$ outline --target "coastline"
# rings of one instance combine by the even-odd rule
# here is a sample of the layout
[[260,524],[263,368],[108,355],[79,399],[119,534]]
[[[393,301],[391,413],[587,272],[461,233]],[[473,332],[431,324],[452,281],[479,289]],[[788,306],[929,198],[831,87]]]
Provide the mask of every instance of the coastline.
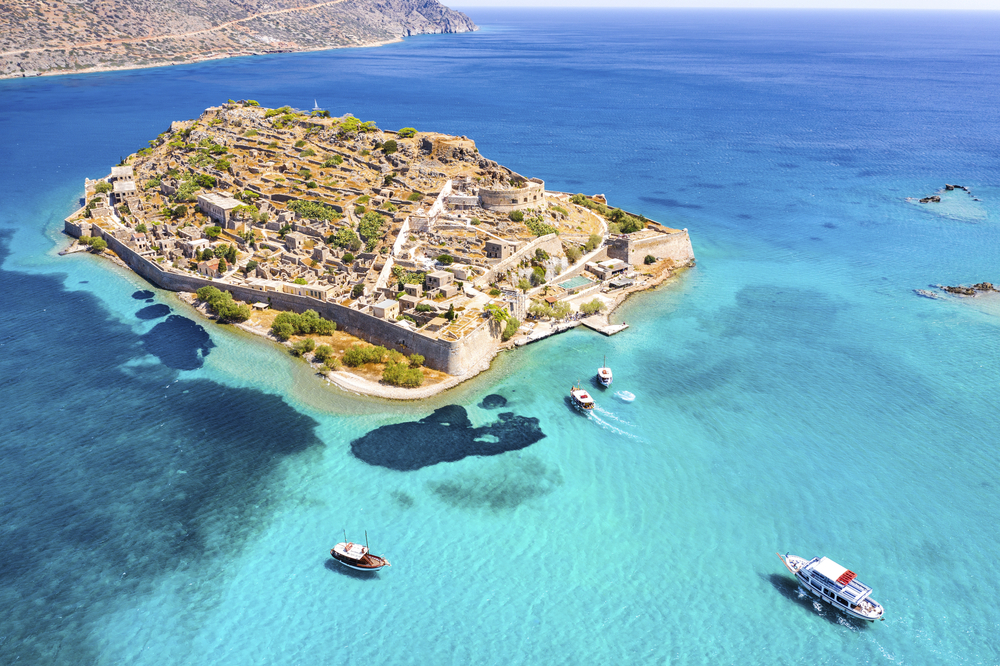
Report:
[[104,73],[168,67],[182,65],[188,65],[217,60],[236,58],[270,56],[292,53],[299,53],[358,48],[373,48],[404,41],[403,36],[393,39],[355,44],[327,46],[318,48],[291,48],[278,50],[271,52],[246,52],[200,55],[178,61],[163,62],[142,64],[137,63],[123,66],[95,66],[69,70],[63,69],[56,69],[34,72],[30,76],[24,73],[16,74],[0,74],[0,80],[17,79],[27,79],[43,77],[82,74]]

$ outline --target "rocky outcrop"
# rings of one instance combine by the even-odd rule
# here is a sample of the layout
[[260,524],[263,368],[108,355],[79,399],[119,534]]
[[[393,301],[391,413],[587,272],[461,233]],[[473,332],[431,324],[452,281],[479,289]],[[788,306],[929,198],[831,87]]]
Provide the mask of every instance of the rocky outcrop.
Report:
[[0,15],[0,78],[154,66],[232,56],[370,45],[395,41],[417,34],[470,32],[478,27],[465,15],[432,0],[220,0],[168,3],[156,0],[104,0],[100,2],[73,2],[66,0],[41,3],[7,3]]
[[940,203],[942,197],[935,195],[931,195],[933,196],[926,197],[919,200],[919,203],[923,204],[930,203]]
[[956,286],[939,286],[944,291],[953,294],[965,296],[975,296],[980,292],[984,293],[998,291],[991,282],[982,282],[969,286],[960,285]]

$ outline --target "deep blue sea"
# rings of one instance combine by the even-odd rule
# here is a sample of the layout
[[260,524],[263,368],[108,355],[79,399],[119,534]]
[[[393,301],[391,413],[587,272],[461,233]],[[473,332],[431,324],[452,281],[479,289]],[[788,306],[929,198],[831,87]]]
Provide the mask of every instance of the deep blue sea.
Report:
[[[183,67],[0,81],[0,664],[66,664],[987,664],[1000,664],[1000,489],[997,421],[1000,301],[992,298],[930,300],[913,292],[929,285],[1000,281],[1000,13],[473,10],[479,33],[419,37],[384,47],[225,60]],[[391,403],[339,393],[270,343],[197,319],[174,297],[91,255],[60,258],[62,218],[77,206],[85,177],[98,177],[169,125],[230,98],[351,113],[388,129],[408,126],[472,137],[483,154],[559,190],[606,194],[613,204],[690,231],[699,263],[674,283],[632,299],[615,317],[631,328],[610,339],[579,329],[497,358],[491,370],[440,398],[420,404]],[[804,597],[774,552],[828,556],[859,573],[886,609],[886,622],[861,626]],[[328,552],[345,531],[394,563],[374,578],[355,576],[330,562]],[[565,403],[570,383],[591,377],[605,354],[617,378],[590,420]],[[912,203],[947,183],[967,185],[936,206]],[[483,441],[506,451],[479,457]]]

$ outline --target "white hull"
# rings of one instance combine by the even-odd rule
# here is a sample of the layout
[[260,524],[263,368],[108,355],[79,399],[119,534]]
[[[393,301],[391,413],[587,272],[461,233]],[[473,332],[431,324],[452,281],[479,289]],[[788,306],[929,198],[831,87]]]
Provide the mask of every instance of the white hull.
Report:
[[811,594],[834,608],[855,619],[871,622],[884,619],[884,610],[881,605],[872,599],[867,597],[857,605],[853,605],[840,600],[836,591],[829,588],[824,589],[814,576],[808,577],[804,574],[810,561],[794,555],[788,555],[782,558],[787,568],[791,571],[802,588]]

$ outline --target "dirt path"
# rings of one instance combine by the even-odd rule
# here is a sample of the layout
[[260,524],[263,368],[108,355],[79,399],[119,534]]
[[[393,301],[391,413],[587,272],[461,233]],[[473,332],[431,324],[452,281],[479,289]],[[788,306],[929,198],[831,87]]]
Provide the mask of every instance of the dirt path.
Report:
[[293,12],[309,11],[322,7],[341,3],[346,0],[328,0],[305,7],[295,7],[259,13],[200,30],[185,33],[169,34],[154,36],[114,39],[67,45],[63,47],[50,46],[4,52],[0,52],[0,56],[4,56],[43,51],[101,46],[130,43],[140,43],[160,40],[185,38],[212,33],[241,23],[264,17]]

